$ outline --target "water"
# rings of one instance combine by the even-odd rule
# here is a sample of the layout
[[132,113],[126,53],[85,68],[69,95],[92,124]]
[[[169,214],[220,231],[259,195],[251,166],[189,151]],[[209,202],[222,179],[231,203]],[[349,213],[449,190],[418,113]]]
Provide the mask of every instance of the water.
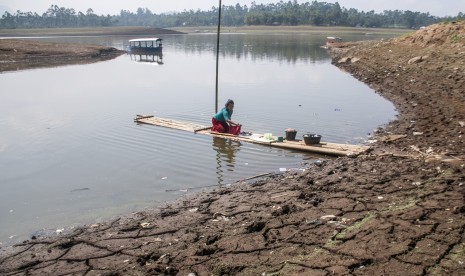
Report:
[[[281,168],[299,168],[318,157],[302,153],[231,141],[175,130],[145,125],[137,125],[132,121],[136,114],[147,114],[205,124],[210,124],[215,104],[215,51],[216,36],[207,34],[164,36],[164,55],[147,57],[123,55],[113,60],[86,65],[79,65],[5,73],[0,76],[0,242],[6,244],[23,240],[39,229],[60,229],[158,205],[186,194],[184,190],[194,192],[205,186],[230,183],[262,173],[277,171]],[[284,128],[297,128],[299,137],[306,132],[320,133],[325,141],[360,144],[372,130],[394,118],[396,114],[393,105],[377,95],[365,85],[330,64],[330,58],[325,50],[319,47],[326,39],[320,34],[260,35],[224,34],[222,38],[219,79],[219,106],[231,97],[235,102],[234,120],[243,124],[243,130],[284,135]],[[111,45],[123,49],[131,37],[65,37],[43,39],[50,41]],[[142,58],[156,62],[140,62]]]

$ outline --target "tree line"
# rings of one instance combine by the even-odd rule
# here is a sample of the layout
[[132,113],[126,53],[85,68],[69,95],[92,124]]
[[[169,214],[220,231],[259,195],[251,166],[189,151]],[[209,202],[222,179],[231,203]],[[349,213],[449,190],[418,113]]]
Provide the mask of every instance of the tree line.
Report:
[[[262,25],[305,25],[328,26],[367,27],[404,28],[417,28],[442,21],[461,20],[465,19],[465,15],[460,11],[456,17],[439,17],[419,12],[395,10],[387,10],[381,13],[358,11],[357,9],[341,7],[338,2],[332,3],[314,1],[300,4],[295,0],[286,2],[282,1],[272,4],[257,4],[253,1],[250,6],[237,4],[228,6],[222,6],[222,25],[227,26]],[[185,26],[203,26],[216,25],[218,21],[218,7],[213,7],[208,11],[196,10],[185,10],[181,12],[157,14],[146,8],[138,8],[136,12],[123,10],[117,15],[96,15],[90,7],[85,13],[56,5],[51,5],[49,9],[41,15],[37,13],[17,11],[14,15],[6,11],[0,19],[0,28],[45,28],[78,27],[127,26],[151,26],[163,28]]]

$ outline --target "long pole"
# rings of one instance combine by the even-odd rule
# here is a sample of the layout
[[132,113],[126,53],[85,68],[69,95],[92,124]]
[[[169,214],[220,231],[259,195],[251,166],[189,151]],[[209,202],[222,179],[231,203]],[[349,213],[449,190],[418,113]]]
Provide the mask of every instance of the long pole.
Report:
[[215,113],[219,112],[218,111],[218,86],[219,58],[219,52],[220,34],[221,16],[222,2],[223,1],[219,0],[219,10],[218,19],[217,38],[217,42],[216,64],[216,80],[215,107]]

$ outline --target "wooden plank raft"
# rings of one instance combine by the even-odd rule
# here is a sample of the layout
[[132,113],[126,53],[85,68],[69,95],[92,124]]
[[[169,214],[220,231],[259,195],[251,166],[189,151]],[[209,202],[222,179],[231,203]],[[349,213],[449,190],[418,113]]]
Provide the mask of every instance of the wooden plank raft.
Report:
[[280,148],[314,153],[333,156],[355,156],[367,151],[371,147],[359,145],[340,144],[336,143],[323,142],[313,145],[306,145],[303,140],[288,141],[278,142],[276,140],[270,141],[263,139],[263,135],[255,134],[248,136],[239,135],[239,136],[229,134],[213,132],[210,131],[211,127],[199,124],[151,116],[139,115],[133,120],[137,123],[159,126],[207,135],[215,137],[219,137],[236,141],[240,141]]

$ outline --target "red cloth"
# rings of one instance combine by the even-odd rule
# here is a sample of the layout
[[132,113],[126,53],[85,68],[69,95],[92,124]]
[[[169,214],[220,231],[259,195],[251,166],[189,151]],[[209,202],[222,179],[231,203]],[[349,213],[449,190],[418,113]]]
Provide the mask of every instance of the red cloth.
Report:
[[229,133],[235,135],[239,135],[241,131],[241,126],[235,125],[234,126],[230,126],[229,129]]
[[222,133],[227,133],[235,135],[239,135],[241,131],[241,126],[230,126],[225,122],[218,121],[213,118],[212,119],[212,125],[211,131]]

